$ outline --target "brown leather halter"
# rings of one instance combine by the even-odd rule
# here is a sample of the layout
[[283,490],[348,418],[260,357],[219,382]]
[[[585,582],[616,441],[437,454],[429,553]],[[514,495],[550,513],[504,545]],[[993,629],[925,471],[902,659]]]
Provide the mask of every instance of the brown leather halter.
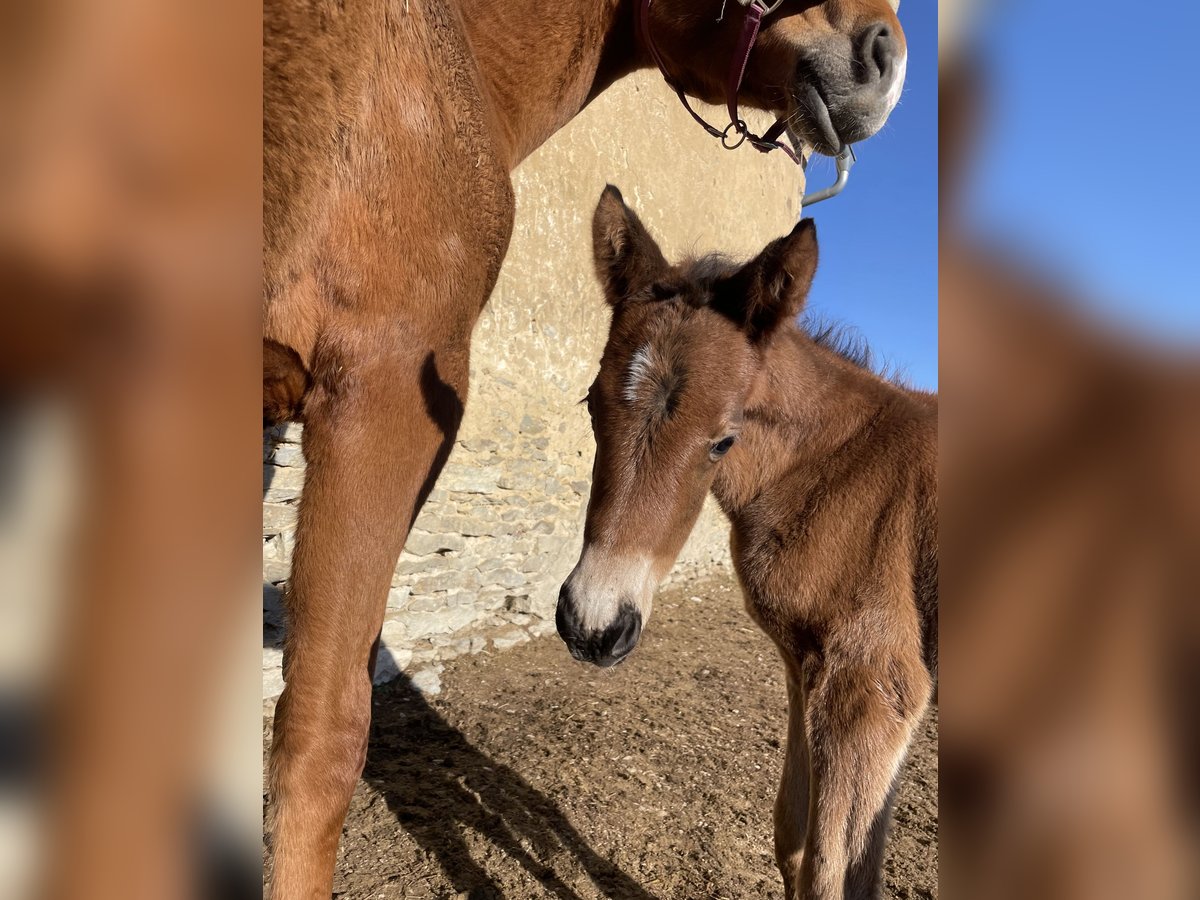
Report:
[[795,164],[802,165],[801,157],[791,148],[779,141],[785,130],[786,121],[782,116],[761,136],[753,133],[739,115],[738,96],[750,55],[757,39],[763,17],[779,6],[782,0],[777,0],[768,6],[765,0],[752,0],[748,5],[741,35],[731,62],[726,84],[726,98],[730,122],[722,131],[709,123],[692,108],[682,87],[668,72],[664,61],[653,39],[650,26],[650,11],[652,0],[641,0],[639,23],[642,38],[668,85],[675,90],[682,104],[692,117],[712,136],[720,140],[725,149],[736,149],[745,141],[764,153],[780,148]]

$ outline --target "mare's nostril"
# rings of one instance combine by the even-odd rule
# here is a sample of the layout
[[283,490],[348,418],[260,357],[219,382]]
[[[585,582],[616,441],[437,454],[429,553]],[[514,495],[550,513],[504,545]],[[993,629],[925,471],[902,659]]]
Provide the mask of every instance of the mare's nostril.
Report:
[[877,23],[867,28],[860,39],[859,48],[859,59],[864,76],[863,80],[867,83],[888,82],[894,69],[899,47],[891,29],[886,23]]

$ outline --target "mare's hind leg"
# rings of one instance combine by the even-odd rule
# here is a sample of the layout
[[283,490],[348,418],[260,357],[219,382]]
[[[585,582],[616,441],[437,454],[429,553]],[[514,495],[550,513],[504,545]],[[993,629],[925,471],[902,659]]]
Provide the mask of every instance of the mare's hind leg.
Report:
[[894,655],[858,656],[828,653],[808,686],[806,712],[811,767],[810,820],[802,866],[800,897],[816,900],[865,900],[879,896],[879,872],[895,781],[916,727],[926,709],[931,688],[930,679],[916,653],[905,659]]
[[785,894],[788,898],[799,896],[801,870],[809,810],[810,763],[805,726],[803,685],[797,663],[785,657],[789,710],[788,733],[782,777],[774,808],[774,833],[776,861],[784,882]]
[[298,523],[297,545],[287,599],[288,630],[284,669],[286,686],[277,707],[270,767],[274,900],[328,900],[342,823],[365,759],[371,708],[372,665],[393,569],[413,520],[450,451],[462,415],[467,383],[467,345],[435,351],[427,342],[384,321],[340,334],[330,328],[314,355],[312,389],[305,400],[304,447],[308,468]]

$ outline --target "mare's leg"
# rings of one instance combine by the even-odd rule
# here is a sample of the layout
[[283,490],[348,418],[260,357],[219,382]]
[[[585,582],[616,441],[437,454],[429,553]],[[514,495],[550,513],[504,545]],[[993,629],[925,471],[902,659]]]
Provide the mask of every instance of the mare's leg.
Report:
[[878,897],[880,864],[895,781],[915,730],[927,706],[931,688],[930,679],[916,652],[907,660],[893,656],[861,654],[828,653],[807,688],[806,710],[812,780],[809,825],[801,873],[801,897],[817,900],[856,900]]
[[809,782],[810,764],[804,714],[804,690],[796,663],[785,659],[788,672],[787,684],[789,713],[786,751],[782,777],[774,808],[774,833],[776,861],[783,878],[786,898],[799,896],[801,870],[809,810]]
[[314,356],[312,389],[305,402],[304,450],[307,458],[307,475],[300,511],[296,551],[287,599],[288,629],[284,671],[286,686],[277,706],[271,759],[273,900],[309,900],[329,897],[337,847],[349,801],[364,764],[371,710],[371,669],[393,569],[414,518],[449,454],[462,414],[467,384],[467,345],[434,347],[428,339],[384,321],[328,330]]

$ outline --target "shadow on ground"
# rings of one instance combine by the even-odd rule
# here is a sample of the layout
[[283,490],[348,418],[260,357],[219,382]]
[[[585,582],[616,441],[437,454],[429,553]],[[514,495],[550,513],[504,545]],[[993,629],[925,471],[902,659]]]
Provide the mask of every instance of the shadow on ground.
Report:
[[386,801],[400,827],[430,856],[435,858],[458,894],[474,900],[506,897],[500,885],[473,859],[464,836],[465,829],[474,832],[521,866],[550,896],[573,900],[581,896],[557,875],[555,863],[568,855],[572,866],[582,868],[602,895],[617,900],[654,900],[653,896],[590,847],[555,803],[510,769],[481,752],[433,709],[405,675],[375,692],[370,750],[362,778]]
[[[364,777],[353,797],[339,849],[334,889],[339,900],[461,900],[465,898],[608,900],[782,900],[782,886],[773,855],[772,812],[782,764],[787,707],[782,667],[773,646],[747,618],[737,584],[727,577],[672,585],[656,598],[654,619],[632,657],[616,669],[600,670],[573,661],[556,638],[537,639],[499,654],[482,653],[445,662],[439,695],[427,699],[407,680],[375,689],[374,720]],[[886,900],[935,900],[938,894],[937,709],[922,728],[903,774],[884,873]]]

